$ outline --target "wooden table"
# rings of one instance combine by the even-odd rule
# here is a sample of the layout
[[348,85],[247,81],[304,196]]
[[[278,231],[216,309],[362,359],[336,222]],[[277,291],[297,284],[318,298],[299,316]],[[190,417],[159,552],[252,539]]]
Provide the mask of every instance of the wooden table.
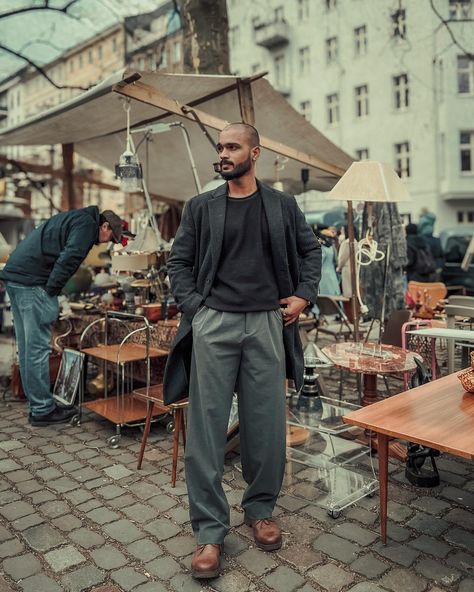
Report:
[[474,393],[465,392],[455,373],[445,377],[352,412],[342,417],[345,423],[369,429],[377,434],[379,463],[380,513],[382,542],[386,544],[387,526],[388,443],[390,436],[430,447],[468,459],[474,459]]

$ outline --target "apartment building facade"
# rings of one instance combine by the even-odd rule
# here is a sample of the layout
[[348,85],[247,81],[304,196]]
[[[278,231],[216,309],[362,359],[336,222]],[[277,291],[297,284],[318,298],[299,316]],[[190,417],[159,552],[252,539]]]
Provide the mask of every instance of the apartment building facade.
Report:
[[330,139],[355,158],[377,160],[390,163],[406,184],[412,198],[411,203],[401,205],[399,210],[415,223],[423,207],[435,212],[438,218],[437,230],[463,222],[474,223],[474,62],[469,54],[474,52],[474,8],[471,0],[434,0],[435,12],[428,1],[402,0],[267,0],[258,3],[247,0],[228,0],[229,32],[232,71],[240,76],[266,70],[271,82],[301,114]]

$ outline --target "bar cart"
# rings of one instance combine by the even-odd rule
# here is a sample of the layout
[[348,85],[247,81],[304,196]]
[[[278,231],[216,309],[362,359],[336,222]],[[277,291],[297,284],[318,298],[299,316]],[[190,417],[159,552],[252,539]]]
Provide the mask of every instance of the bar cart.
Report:
[[[150,337],[151,327],[148,320],[145,316],[131,313],[113,312],[106,312],[104,317],[95,320],[88,325],[81,334],[79,348],[87,357],[101,361],[104,366],[104,396],[90,401],[84,401],[85,380],[83,376],[79,393],[79,414],[73,418],[73,424],[80,425],[84,408],[92,411],[115,424],[116,433],[106,440],[110,447],[118,448],[121,438],[121,428],[126,425],[136,425],[144,422],[147,416],[147,403],[141,398],[134,396],[134,367],[137,362],[145,362],[145,380],[146,388],[150,388],[150,359],[168,356],[168,351],[150,346]],[[85,338],[93,328],[101,323],[103,324],[104,334],[103,343],[93,347],[83,347]],[[109,331],[111,323],[118,323],[122,325],[126,333],[119,343],[109,344]],[[115,371],[116,383],[116,394],[109,394],[108,381],[108,368],[110,364]],[[141,332],[145,334],[145,344],[130,341]],[[138,321],[143,325],[130,331],[127,321]],[[154,410],[154,415],[164,414],[161,407],[157,406]]]

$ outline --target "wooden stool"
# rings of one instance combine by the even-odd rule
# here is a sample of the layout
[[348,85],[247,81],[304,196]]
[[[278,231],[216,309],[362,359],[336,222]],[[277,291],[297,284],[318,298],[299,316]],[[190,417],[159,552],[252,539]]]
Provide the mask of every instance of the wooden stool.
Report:
[[134,390],[133,395],[141,399],[146,400],[148,407],[138,460],[137,469],[141,468],[152,419],[153,415],[171,413],[174,419],[173,447],[172,452],[172,487],[175,487],[177,471],[178,454],[180,431],[182,435],[183,448],[185,448],[186,442],[185,430],[186,432],[184,411],[188,404],[188,399],[183,399],[170,405],[166,405],[163,400],[163,386],[161,384]]

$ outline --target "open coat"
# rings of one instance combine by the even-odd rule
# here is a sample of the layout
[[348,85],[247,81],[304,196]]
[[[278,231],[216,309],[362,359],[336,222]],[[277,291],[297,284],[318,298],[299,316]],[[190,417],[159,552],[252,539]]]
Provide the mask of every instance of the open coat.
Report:
[[[224,232],[227,198],[227,183],[214,190],[194,197],[185,206],[180,226],[177,232],[168,262],[168,269],[172,292],[183,315],[166,366],[164,378],[164,401],[169,404],[187,396],[189,380],[192,348],[192,319],[209,294],[219,265]],[[316,300],[321,270],[321,251],[320,246],[293,196],[278,191],[262,183],[258,182],[269,230],[273,263],[280,298],[295,295],[312,302]],[[282,328],[286,355],[286,377],[294,380],[297,390],[302,386],[304,363],[297,322]]]

